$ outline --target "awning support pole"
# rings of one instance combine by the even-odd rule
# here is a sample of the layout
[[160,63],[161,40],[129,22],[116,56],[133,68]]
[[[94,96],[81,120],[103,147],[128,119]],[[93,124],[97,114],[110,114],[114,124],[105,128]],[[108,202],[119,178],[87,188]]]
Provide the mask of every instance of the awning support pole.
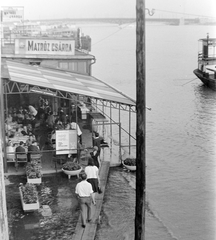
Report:
[[9,239],[8,224],[7,212],[6,201],[5,183],[4,180],[4,166],[7,168],[6,156],[4,156],[4,163],[3,160],[3,152],[4,150],[4,155],[6,154],[5,149],[6,151],[5,142],[5,136],[4,131],[5,133],[4,118],[4,106],[3,102],[4,96],[3,91],[4,93],[3,85],[3,81],[1,77],[0,82],[0,94],[1,92],[0,99],[0,111],[1,115],[0,131],[0,139],[3,139],[4,142],[3,147],[4,145],[4,149],[2,149],[2,142],[0,145],[0,190],[1,188],[0,195],[0,239],[4,240],[8,240]]
[[111,101],[110,104],[110,137],[111,135],[110,140],[110,157],[111,159],[112,151],[112,110]]
[[[0,82],[1,86],[0,84],[0,111],[1,109],[0,114],[1,114],[0,118],[1,132],[0,139],[4,140],[3,141],[3,146],[2,146],[3,148],[1,153],[4,153],[3,161],[2,161],[4,168],[4,172],[6,173],[8,172],[7,161],[7,160],[6,143],[7,145],[6,141],[5,128],[5,122],[4,105],[5,105],[4,102],[4,90],[3,81],[1,78]],[[3,157],[3,154],[2,155]]]
[[121,161],[122,160],[121,153],[121,114],[120,103],[119,106],[119,160]]
[[[105,106],[104,105],[104,100],[102,103],[102,111],[104,115],[104,113]],[[103,135],[103,139],[105,134],[104,135],[105,132],[104,125],[104,121],[102,127],[103,127],[102,129]]]
[[131,106],[129,109],[129,156],[131,153]]

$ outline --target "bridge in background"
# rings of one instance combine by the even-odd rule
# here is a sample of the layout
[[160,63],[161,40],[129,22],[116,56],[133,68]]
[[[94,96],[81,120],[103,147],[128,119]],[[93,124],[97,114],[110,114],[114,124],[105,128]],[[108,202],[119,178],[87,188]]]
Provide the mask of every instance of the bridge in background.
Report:
[[[70,18],[67,18],[63,19],[59,19],[39,20],[33,20],[36,21],[40,21],[41,24],[46,24],[50,23],[57,24],[61,24],[62,22],[67,23],[73,24],[98,23],[103,23],[118,24],[118,25],[134,23],[136,22],[136,18],[75,18],[77,19]],[[177,25],[204,24],[215,24],[216,26],[216,19],[208,18],[182,18],[184,17],[178,18],[161,18],[147,17],[146,20],[147,23],[163,23],[169,25]]]

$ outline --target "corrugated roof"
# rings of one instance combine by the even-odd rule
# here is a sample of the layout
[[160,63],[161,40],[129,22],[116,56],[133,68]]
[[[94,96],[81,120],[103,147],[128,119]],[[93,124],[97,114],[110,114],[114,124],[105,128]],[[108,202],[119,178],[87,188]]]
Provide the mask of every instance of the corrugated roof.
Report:
[[102,81],[91,76],[83,75],[70,72],[47,68],[41,67],[37,67],[28,65],[21,63],[10,61],[6,61],[6,63],[9,75],[9,79],[16,82],[28,84],[41,87],[73,93],[87,96],[119,103],[130,105],[135,105],[135,101],[119,91],[110,86]]

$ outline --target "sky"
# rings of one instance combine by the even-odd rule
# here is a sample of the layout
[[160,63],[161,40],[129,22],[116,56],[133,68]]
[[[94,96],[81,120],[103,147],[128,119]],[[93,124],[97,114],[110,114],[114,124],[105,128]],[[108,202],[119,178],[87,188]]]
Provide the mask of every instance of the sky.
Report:
[[[135,18],[136,14],[135,9],[136,4],[136,0],[39,0],[35,1],[31,0],[1,0],[1,6],[24,6],[24,20],[34,20],[68,18]],[[179,15],[177,14],[170,15],[172,14],[168,12],[183,12],[196,15],[216,17],[216,0],[145,0],[145,4],[146,8],[152,9],[156,9],[156,13],[155,18],[159,13],[163,18],[167,14],[168,17],[172,16],[175,17]]]

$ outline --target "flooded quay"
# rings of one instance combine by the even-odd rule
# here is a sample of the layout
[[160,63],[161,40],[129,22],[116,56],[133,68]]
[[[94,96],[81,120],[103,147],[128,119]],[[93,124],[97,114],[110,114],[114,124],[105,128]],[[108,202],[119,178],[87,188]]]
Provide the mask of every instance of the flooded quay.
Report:
[[26,184],[26,175],[17,175],[9,176],[5,179],[6,185],[6,192],[7,208],[9,228],[9,240],[21,240],[30,239],[28,240],[45,239],[49,240],[56,239],[67,239],[73,235],[79,215],[79,209],[78,202],[74,193],[76,185],[79,181],[77,177],[72,177],[69,179],[63,172],[56,173],[47,175],[43,175],[42,184],[37,185],[37,189],[40,203],[40,209],[32,212],[24,212],[22,208],[19,190],[20,183]]

